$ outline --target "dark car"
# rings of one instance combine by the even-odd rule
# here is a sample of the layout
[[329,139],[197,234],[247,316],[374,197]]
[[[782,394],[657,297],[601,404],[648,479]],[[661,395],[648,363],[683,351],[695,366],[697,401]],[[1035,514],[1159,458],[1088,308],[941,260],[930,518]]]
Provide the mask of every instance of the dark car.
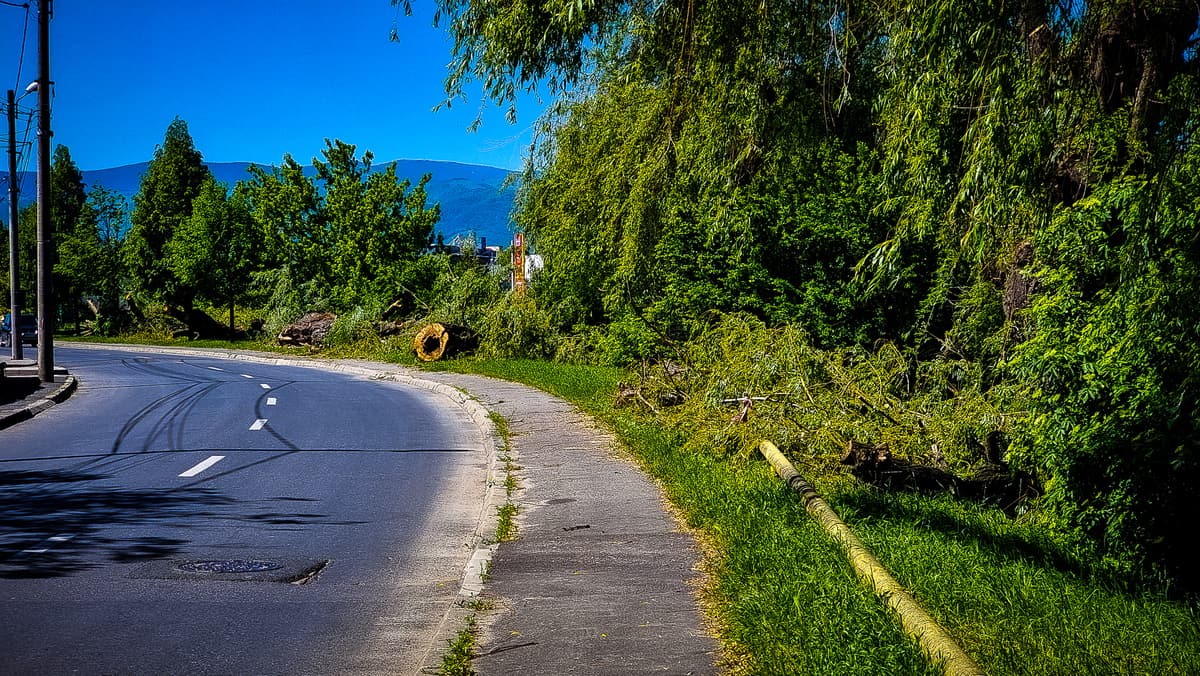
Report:
[[[37,320],[35,315],[19,314],[18,319],[18,327],[22,343],[36,346],[38,342],[38,335]],[[7,313],[0,321],[0,346],[11,346],[12,328],[11,313]]]

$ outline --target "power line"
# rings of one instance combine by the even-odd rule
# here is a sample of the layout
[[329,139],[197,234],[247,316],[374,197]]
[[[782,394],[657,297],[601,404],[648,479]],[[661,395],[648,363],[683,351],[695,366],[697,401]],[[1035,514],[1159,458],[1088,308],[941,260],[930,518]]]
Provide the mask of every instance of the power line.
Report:
[[[30,8],[27,2],[24,6],[25,10],[25,17],[18,68],[14,90],[18,92],[21,88],[21,77],[29,27]],[[18,6],[14,4],[0,0],[2,2],[7,5]]]

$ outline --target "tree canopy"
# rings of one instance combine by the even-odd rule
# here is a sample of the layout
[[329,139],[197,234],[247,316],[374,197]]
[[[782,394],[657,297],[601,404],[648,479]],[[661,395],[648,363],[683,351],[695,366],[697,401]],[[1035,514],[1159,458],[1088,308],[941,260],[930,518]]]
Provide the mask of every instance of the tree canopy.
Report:
[[130,227],[125,246],[126,261],[135,289],[170,305],[176,305],[189,310],[197,292],[196,288],[185,283],[176,276],[170,267],[167,244],[177,229],[192,215],[192,204],[209,174],[183,120],[175,118],[167,128],[163,144],[157,147],[142,180],[139,192],[135,195]]
[[361,305],[387,304],[401,295],[413,272],[419,255],[429,249],[440,213],[437,205],[427,206],[425,186],[430,176],[426,176],[415,186],[397,176],[394,164],[381,171],[372,171],[372,154],[368,151],[358,158],[355,146],[338,140],[328,141],[321,157],[313,160],[315,176],[310,178],[290,155],[285,155],[281,166],[269,170],[252,166],[252,178],[246,189],[253,216],[269,238],[271,251],[292,278],[303,281],[313,302],[341,310]]

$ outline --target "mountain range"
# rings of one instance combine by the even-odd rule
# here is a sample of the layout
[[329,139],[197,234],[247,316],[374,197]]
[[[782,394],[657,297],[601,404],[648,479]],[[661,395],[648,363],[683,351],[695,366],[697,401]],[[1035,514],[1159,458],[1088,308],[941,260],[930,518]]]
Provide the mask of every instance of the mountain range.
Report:
[[[506,246],[511,243],[513,231],[511,217],[516,189],[510,182],[513,172],[495,167],[429,160],[396,160],[397,176],[410,180],[415,185],[426,172],[432,176],[427,186],[427,206],[437,202],[441,207],[441,219],[436,228],[448,243],[455,237],[473,234],[478,238],[486,238],[489,244]],[[83,181],[88,188],[99,185],[123,195],[129,200],[129,209],[133,208],[133,197],[139,190],[141,179],[148,166],[147,162],[112,168],[82,171]],[[230,186],[249,177],[250,162],[226,162],[222,163],[205,163],[217,180]],[[20,172],[21,187],[19,204],[22,208],[36,199],[36,172]],[[373,163],[372,172],[387,170],[388,163]],[[306,175],[315,175],[315,168],[306,166]],[[268,170],[271,165],[259,164]]]

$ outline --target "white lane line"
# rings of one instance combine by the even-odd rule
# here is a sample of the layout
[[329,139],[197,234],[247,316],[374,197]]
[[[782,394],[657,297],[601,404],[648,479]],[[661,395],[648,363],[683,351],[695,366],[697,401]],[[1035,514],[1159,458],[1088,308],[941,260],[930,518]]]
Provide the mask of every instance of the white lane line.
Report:
[[250,426],[249,431],[257,431],[263,429],[268,420],[266,419],[256,419],[254,423]]
[[241,377],[248,379],[252,379],[255,377],[254,376],[246,374],[241,374],[240,373]]
[[215,455],[217,456],[211,456],[207,459],[201,462],[184,472],[178,475],[180,477],[194,477],[222,460],[225,456]]
[[275,406],[277,403],[277,399],[274,397],[269,397],[266,401],[266,405],[269,406]]
[[[47,542],[56,543],[56,544],[66,542],[74,538],[74,534],[64,534],[51,537],[47,539]],[[49,551],[50,547],[39,547],[37,548],[31,548],[23,550],[23,554],[43,554]]]
[[219,371],[223,371],[224,369],[218,367],[208,366],[210,367],[205,367],[210,370]]
[[259,386],[263,389],[267,389],[267,390],[271,389],[271,385],[264,383],[263,383]]

